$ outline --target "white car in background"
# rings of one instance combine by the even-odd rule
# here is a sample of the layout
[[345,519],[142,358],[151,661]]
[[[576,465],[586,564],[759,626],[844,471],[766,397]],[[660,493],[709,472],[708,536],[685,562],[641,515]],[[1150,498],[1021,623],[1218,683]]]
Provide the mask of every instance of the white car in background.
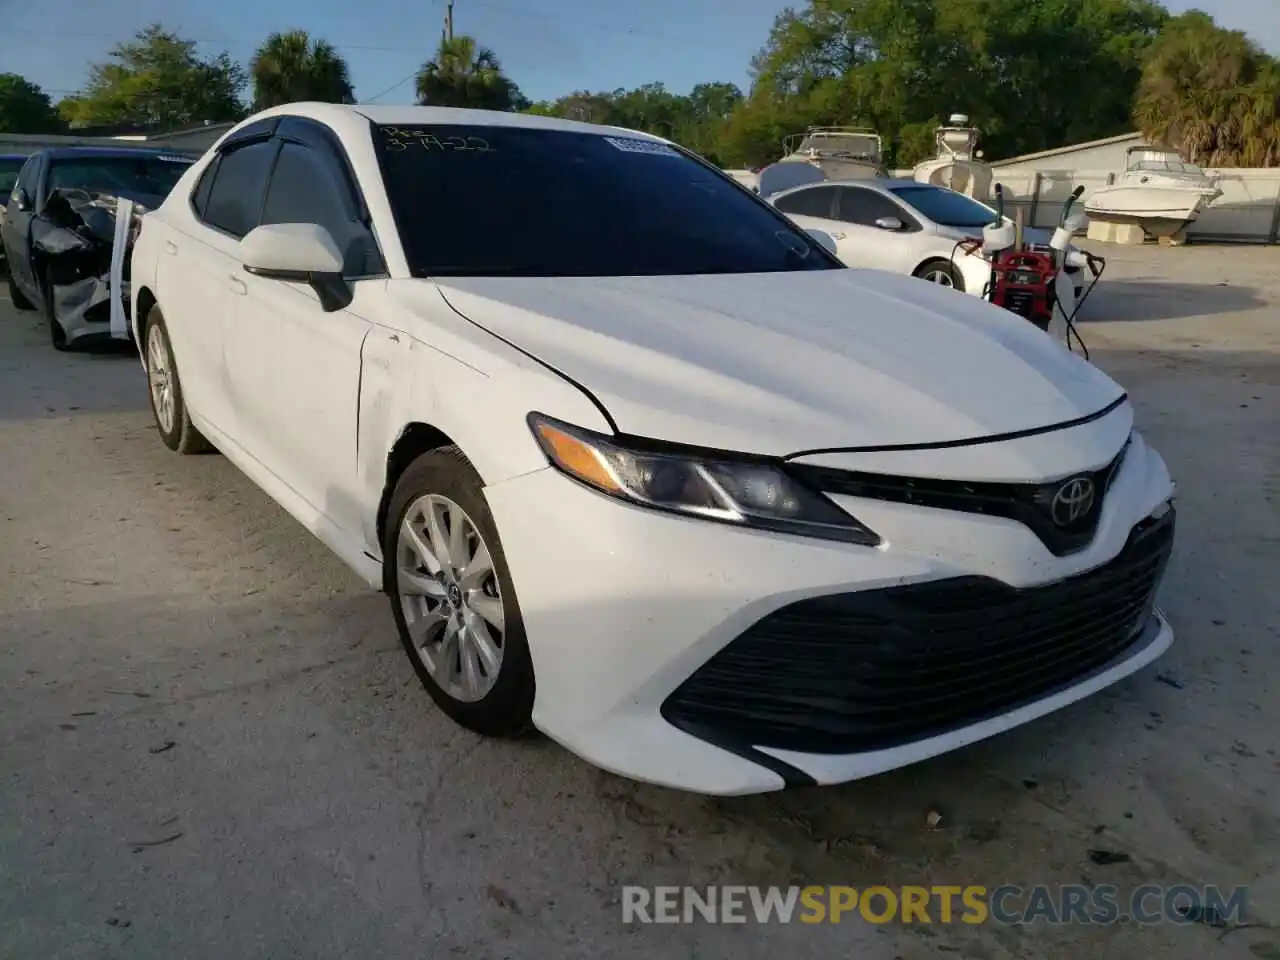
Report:
[[[877,179],[873,180],[817,181],[769,195],[768,201],[802,227],[824,231],[834,239],[839,258],[850,267],[881,269],[906,274],[981,297],[990,277],[990,264],[979,254],[967,254],[956,245],[967,238],[981,239],[983,226],[996,222],[997,211],[963,194],[945,188],[908,179]],[[1080,253],[1069,247],[1067,268],[1078,303],[1084,284]],[[1053,231],[1029,227],[1024,234],[1032,249],[1048,250]]]
[[509,735],[533,725],[590,761],[626,776],[710,794],[741,794],[869,776],[986,738],[1094,693],[1154,660],[1174,638],[1154,599],[1174,538],[1173,486],[1164,463],[1133,427],[1133,410],[1122,387],[1009,312],[886,272],[849,270],[776,210],[682,148],[644,133],[526,115],[449,109],[293,103],[258,114],[227,133],[145,220],[132,261],[134,321],[161,440],[180,454],[215,446],[367,581],[388,594],[396,628],[418,678],[450,718],[485,735]]

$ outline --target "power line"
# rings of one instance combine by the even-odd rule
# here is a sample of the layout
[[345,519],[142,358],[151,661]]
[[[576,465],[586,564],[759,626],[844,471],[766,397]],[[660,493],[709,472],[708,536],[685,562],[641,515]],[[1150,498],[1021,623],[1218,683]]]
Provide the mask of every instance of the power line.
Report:
[[381,92],[369,98],[359,101],[362,103],[372,103],[394,91],[408,82],[416,78],[418,71],[416,68],[415,70]]

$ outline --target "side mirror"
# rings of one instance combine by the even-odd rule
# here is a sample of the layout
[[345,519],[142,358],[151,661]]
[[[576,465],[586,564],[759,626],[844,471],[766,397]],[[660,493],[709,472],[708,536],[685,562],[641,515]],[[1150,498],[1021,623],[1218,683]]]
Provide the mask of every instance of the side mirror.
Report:
[[341,253],[329,232],[322,226],[312,223],[263,224],[249,232],[240,242],[240,257],[246,272],[259,277],[289,282],[308,283],[316,292],[323,310],[329,312],[345,308],[352,301],[352,291],[342,276],[344,263]]
[[896,217],[883,217],[876,220],[875,224],[878,228],[890,231],[901,231],[904,227],[903,221]]
[[806,229],[806,233],[821,246],[833,255],[838,255],[838,248],[835,240],[830,233],[819,229]]

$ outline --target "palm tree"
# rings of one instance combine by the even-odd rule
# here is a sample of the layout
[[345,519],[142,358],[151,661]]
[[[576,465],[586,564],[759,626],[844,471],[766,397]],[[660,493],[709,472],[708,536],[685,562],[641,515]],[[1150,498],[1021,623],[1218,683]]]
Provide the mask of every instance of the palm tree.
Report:
[[473,38],[462,34],[452,38],[442,39],[434,59],[423,64],[416,77],[417,102],[424,105],[462,107],[507,111],[522,109],[529,105],[514,82],[506,77],[495,54],[487,48],[479,47]]
[[1280,157],[1280,67],[1242,33],[1219,28],[1208,15],[1194,11],[1169,21],[1155,42],[1145,64],[1135,103],[1135,121],[1148,140],[1178,148],[1188,160],[1207,166],[1272,166]]
[[347,64],[332,45],[322,40],[312,40],[306,31],[295,30],[284,33],[272,33],[257,50],[250,64],[250,72],[254,87],[254,109],[260,109],[286,103],[302,101],[315,101],[339,103],[354,103],[354,93]]

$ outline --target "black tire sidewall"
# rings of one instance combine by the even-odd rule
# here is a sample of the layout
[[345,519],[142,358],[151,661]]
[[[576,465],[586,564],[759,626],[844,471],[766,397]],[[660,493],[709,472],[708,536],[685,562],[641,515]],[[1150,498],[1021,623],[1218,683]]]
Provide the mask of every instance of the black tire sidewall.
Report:
[[[484,497],[480,476],[455,446],[428,452],[414,461],[399,478],[389,505],[383,545],[384,589],[390,599],[398,634],[416,674],[440,709],[464,727],[488,736],[518,736],[529,729],[535,691],[534,670],[514,585],[492,514]],[[396,569],[400,525],[413,502],[427,494],[438,494],[456,502],[469,516],[484,539],[493,561],[504,606],[503,658],[495,686],[478,702],[459,702],[439,686],[426,670],[410,637],[400,601]]]
[[34,308],[32,303],[22,292],[17,285],[16,281],[11,273],[7,277],[7,287],[11,302],[15,310],[22,311],[30,311]]
[[44,283],[40,284],[43,303],[43,312],[48,328],[51,344],[56,351],[67,351],[69,347],[66,331],[56,319],[52,286],[46,274],[42,274]]

